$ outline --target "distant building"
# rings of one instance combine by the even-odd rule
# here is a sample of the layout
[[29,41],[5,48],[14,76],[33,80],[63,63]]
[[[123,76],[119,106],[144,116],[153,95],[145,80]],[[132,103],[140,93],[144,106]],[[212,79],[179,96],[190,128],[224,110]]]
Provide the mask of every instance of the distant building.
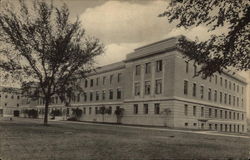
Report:
[[6,117],[19,116],[20,112],[20,107],[22,103],[22,99],[20,89],[16,88],[2,87],[0,87],[0,117]]
[[[71,113],[73,108],[78,108],[82,110],[82,115],[80,119],[82,121],[119,123],[137,125],[144,125],[163,126],[175,128],[205,129],[229,132],[246,132],[246,80],[236,74],[227,73],[219,74],[216,73],[213,77],[206,79],[202,79],[201,76],[197,77],[193,77],[195,73],[199,70],[199,66],[194,65],[193,61],[187,61],[177,47],[178,37],[173,37],[135,49],[133,53],[128,54],[124,61],[97,68],[95,72],[90,73],[87,78],[81,80],[81,84],[84,91],[83,93],[76,93],[71,102],[71,106],[66,108],[59,98],[55,96],[52,101],[51,110],[58,108],[63,113],[67,115]],[[38,109],[41,115],[44,113],[43,108],[44,103],[43,99],[39,99],[32,107]],[[122,109],[122,114],[116,115],[118,109]],[[101,112],[104,107],[106,112]]]

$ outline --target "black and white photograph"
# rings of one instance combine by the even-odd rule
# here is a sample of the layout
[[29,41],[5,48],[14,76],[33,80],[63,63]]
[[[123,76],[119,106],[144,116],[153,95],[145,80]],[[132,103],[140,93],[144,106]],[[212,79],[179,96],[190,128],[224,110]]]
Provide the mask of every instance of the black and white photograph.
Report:
[[0,160],[189,160],[199,159],[219,160],[250,160],[250,0],[244,0],[58,0],[0,0]]

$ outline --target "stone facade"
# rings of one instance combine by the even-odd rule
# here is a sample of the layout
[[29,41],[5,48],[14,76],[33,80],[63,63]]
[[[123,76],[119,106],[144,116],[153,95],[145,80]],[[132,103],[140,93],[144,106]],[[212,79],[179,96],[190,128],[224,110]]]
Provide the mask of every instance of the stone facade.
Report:
[[[51,108],[60,108],[65,115],[70,115],[72,108],[78,108],[83,111],[80,120],[83,121],[100,122],[117,123],[137,125],[147,125],[171,127],[177,128],[206,129],[231,132],[246,132],[246,80],[236,74],[232,74],[228,72],[217,74],[210,78],[204,79],[200,76],[194,78],[194,73],[198,70],[200,66],[195,66],[193,61],[188,61],[177,48],[178,37],[173,37],[134,50],[134,52],[127,55],[124,61],[97,68],[95,72],[90,73],[87,78],[81,80],[81,84],[84,91],[83,93],[75,93],[75,98],[72,99],[71,106],[66,109],[57,97],[54,98]],[[32,107],[39,108],[44,105],[41,99]],[[117,109],[122,107],[122,115],[115,114]],[[106,108],[104,114],[99,113],[102,107]]]

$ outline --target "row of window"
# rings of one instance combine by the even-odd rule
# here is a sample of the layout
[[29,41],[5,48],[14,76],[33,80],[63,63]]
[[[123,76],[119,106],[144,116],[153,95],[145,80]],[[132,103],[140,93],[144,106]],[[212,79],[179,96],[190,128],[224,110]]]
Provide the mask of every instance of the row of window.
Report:
[[[5,103],[5,107],[7,107],[7,105],[9,104]],[[19,104],[17,103],[16,107],[19,107]]]
[[[101,100],[105,100],[106,98],[106,94],[107,94],[105,90],[101,91],[103,92],[95,91],[97,92],[89,92],[90,93],[84,92],[83,95],[83,99],[85,102],[89,100],[89,101],[93,101],[94,99],[94,93],[95,93],[95,100],[97,101],[103,99]],[[74,102],[80,102],[81,100],[81,94],[77,94],[77,96],[73,95],[71,98],[71,101]],[[121,99],[122,95],[122,92],[120,88],[117,88],[116,91],[116,99]],[[108,98],[109,100],[113,100],[114,98],[114,93],[113,89],[110,89],[108,93]],[[52,97],[51,102],[53,104],[58,104],[59,102],[59,98],[57,97]],[[39,103],[40,105],[44,105],[44,103],[45,103],[43,99],[40,99]]]
[[[163,68],[162,66],[163,66],[162,60],[157,60],[156,62],[156,66],[155,71],[157,72],[161,72]],[[151,72],[151,62],[147,62],[149,63],[145,63],[145,74],[150,74]],[[135,75],[140,75],[141,73],[141,65],[136,65],[135,70]]]
[[[221,86],[227,89],[228,88],[230,90],[237,91],[237,93],[241,92],[239,91],[240,89],[238,88],[240,88],[238,84],[234,83],[229,80],[225,78],[224,77],[224,81],[223,82],[223,77],[220,77],[220,84],[219,82],[220,86]],[[218,76],[216,75],[209,77],[209,82],[211,82],[212,84],[213,80],[215,84],[218,84]],[[189,71],[189,63],[188,61],[184,61],[186,62],[186,73],[190,72]],[[195,65],[193,65],[194,69],[194,75],[198,74],[197,73],[197,66]],[[242,95],[244,92],[244,88],[242,85],[241,89]]]
[[[14,99],[14,95],[11,95],[11,99]],[[20,97],[21,96],[17,95],[17,99],[20,99]],[[5,95],[6,100],[8,97],[8,95]],[[0,97],[1,99],[1,95],[0,93]]]
[[[99,84],[99,79],[101,78],[97,77],[96,79],[92,79],[88,80],[87,78],[85,81],[85,85],[84,83],[85,88],[89,87],[93,87],[94,86],[94,82],[95,80],[95,85],[98,86]],[[109,77],[109,84],[112,84],[114,81],[114,74],[111,74]],[[117,82],[120,83],[121,81],[121,79],[122,73],[118,73],[117,76]],[[106,76],[103,76],[102,79],[102,85],[106,85],[107,84],[106,80]]]
[[[210,108],[208,110],[208,117],[211,118],[229,119],[234,120],[244,120],[244,113],[241,113],[233,111],[226,110],[222,110]],[[184,106],[184,114],[185,116],[189,116],[190,115],[189,111],[190,109],[190,105],[189,107],[186,103]],[[197,116],[197,106],[192,106],[192,113],[191,111],[192,116]],[[200,117],[205,117],[205,112],[204,107],[200,107]]]
[[[159,103],[155,103],[154,106],[154,114],[160,114],[160,104]],[[143,104],[143,114],[149,114],[149,105],[147,104]],[[139,114],[139,105],[138,104],[134,104],[133,107],[133,113],[135,114]]]
[[[239,97],[236,97],[226,93],[224,93],[224,101],[223,98],[223,93],[221,92],[219,92],[219,102],[222,103],[239,107],[240,106]],[[183,91],[185,95],[188,95],[189,90],[189,85],[187,80],[184,80],[184,91]],[[192,88],[192,95],[193,97],[197,97],[197,87],[196,83],[193,83]],[[204,97],[204,87],[202,84],[200,87],[200,94],[199,96],[202,100]],[[212,89],[210,88],[208,88],[208,97],[207,99],[211,101],[212,99]],[[213,98],[214,102],[217,102],[218,95],[217,90],[214,90],[214,94]],[[244,105],[244,102],[242,97],[241,102],[241,107],[245,106]]]
[[[209,125],[209,129],[212,130],[222,131],[229,132],[240,132],[240,127],[241,125],[241,130],[243,133],[245,129],[244,125],[230,124],[219,124],[215,123],[215,124],[210,123]],[[206,124],[202,123],[201,124],[201,128],[204,129],[204,125]],[[184,122],[184,126],[186,126],[186,127],[190,125],[186,122],[185,124]],[[193,126],[196,127],[197,125],[197,123],[193,123]]]
[[[155,94],[161,94],[162,92],[162,81],[163,80],[159,79],[155,81]],[[151,93],[151,81],[145,81],[144,86],[144,94],[146,95],[150,95]],[[141,87],[140,82],[135,82],[134,85],[134,94],[135,96],[139,96],[140,94]]]

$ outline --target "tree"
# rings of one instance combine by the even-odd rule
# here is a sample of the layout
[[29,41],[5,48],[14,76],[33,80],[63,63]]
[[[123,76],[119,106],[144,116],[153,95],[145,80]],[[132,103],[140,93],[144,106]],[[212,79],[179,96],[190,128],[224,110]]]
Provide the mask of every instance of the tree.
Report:
[[45,103],[44,125],[48,125],[48,108],[51,102],[51,96],[58,95],[60,99],[66,103],[70,103],[71,97],[76,90],[81,92],[81,88],[79,84],[80,80],[85,77],[86,74],[92,70],[94,62],[94,57],[103,53],[103,46],[98,39],[86,35],[85,30],[81,27],[81,23],[78,19],[73,22],[70,21],[69,17],[70,13],[66,5],[59,7],[55,7],[52,3],[48,3],[42,0],[34,0],[32,4],[26,4],[23,0],[19,0],[18,7],[13,8],[13,4],[1,4],[0,23],[0,67],[6,78],[15,78],[22,83],[22,89],[26,96],[32,97],[34,99],[42,98]]
[[250,69],[250,31],[250,2],[247,0],[210,0],[206,1],[202,0],[172,0],[169,5],[163,13],[158,16],[163,17],[167,17],[170,23],[177,22],[177,27],[191,28],[191,27],[203,25],[207,26],[209,32],[214,31],[223,27],[227,29],[227,32],[217,35],[213,34],[205,41],[190,41],[183,37],[179,39],[179,45],[184,54],[190,59],[194,59],[196,63],[203,65],[197,75],[202,74],[207,77],[218,71],[220,73],[224,70],[231,68],[233,68],[239,71],[245,71]]

